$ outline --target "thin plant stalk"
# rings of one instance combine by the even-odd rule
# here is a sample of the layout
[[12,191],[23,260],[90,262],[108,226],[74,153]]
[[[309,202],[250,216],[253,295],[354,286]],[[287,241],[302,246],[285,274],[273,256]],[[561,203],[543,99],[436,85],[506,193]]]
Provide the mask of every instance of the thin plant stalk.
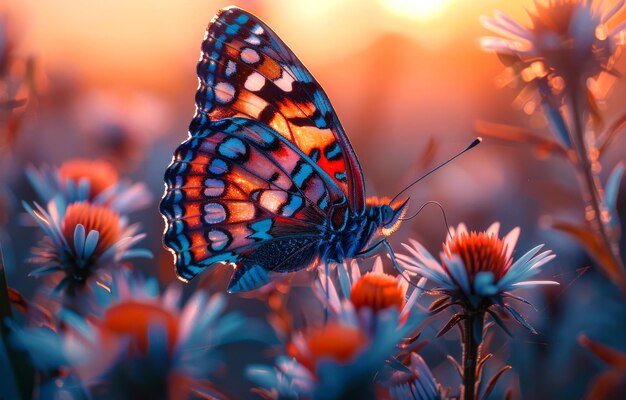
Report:
[[484,312],[470,312],[466,314],[462,331],[463,335],[463,357],[462,361],[463,375],[463,400],[474,400],[476,397],[476,385],[479,348],[481,343],[481,338],[475,336],[476,324],[481,322],[484,317]]
[[626,271],[620,255],[619,246],[610,236],[603,218],[606,213],[603,206],[603,190],[597,173],[593,167],[593,160],[590,159],[591,155],[584,136],[583,114],[580,109],[578,91],[573,89],[570,95],[571,97],[569,102],[571,106],[573,126],[572,142],[576,157],[576,162],[575,166],[581,183],[585,205],[585,218],[591,225],[599,244],[605,249],[611,260],[612,265],[604,265],[606,272],[614,279],[618,280],[617,284],[626,294]]

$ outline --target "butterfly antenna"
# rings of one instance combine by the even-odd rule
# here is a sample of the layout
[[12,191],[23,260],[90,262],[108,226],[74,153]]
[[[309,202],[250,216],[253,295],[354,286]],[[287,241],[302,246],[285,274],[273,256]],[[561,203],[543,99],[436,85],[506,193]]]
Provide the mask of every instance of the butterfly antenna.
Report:
[[390,204],[394,202],[399,196],[411,187],[432,174],[438,170],[442,167],[454,160],[466,152],[478,145],[483,139],[479,137],[473,140],[466,148],[458,153],[437,166],[413,182],[408,185],[399,192],[394,197],[391,201]]
[[398,220],[404,221],[409,220],[414,218],[427,206],[432,204],[437,206],[441,210],[446,229],[448,236],[451,236],[451,232],[447,217],[445,210],[441,204],[439,202],[435,201],[428,201],[419,208],[413,215],[409,217],[401,218]]

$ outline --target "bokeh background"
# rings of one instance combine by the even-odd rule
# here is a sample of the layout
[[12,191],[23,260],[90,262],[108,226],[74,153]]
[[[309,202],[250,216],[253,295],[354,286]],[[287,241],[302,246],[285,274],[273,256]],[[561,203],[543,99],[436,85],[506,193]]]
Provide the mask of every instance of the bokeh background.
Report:
[[[132,215],[149,235],[144,245],[156,254],[155,260],[138,265],[164,282],[175,280],[171,257],[161,246],[162,221],[157,205],[163,190],[162,176],[176,146],[183,140],[194,110],[195,68],[205,27],[215,12],[233,1],[110,0],[105,2],[20,0],[0,3],[0,55],[11,53],[15,60],[4,73],[17,78],[7,80],[5,89],[29,95],[29,101],[12,115],[2,111],[1,117],[11,119],[11,151],[0,153],[1,235],[9,283],[26,293],[34,287],[27,253],[37,238],[19,203],[36,199],[23,174],[27,165],[55,165],[74,157],[103,158],[114,162],[122,174],[148,185],[153,195],[152,207]],[[477,120],[520,125],[549,136],[543,118],[516,100],[520,88],[499,87],[498,76],[504,69],[496,56],[480,50],[479,38],[489,33],[478,20],[498,9],[527,24],[526,9],[532,9],[532,2],[524,0],[274,0],[233,2],[257,14],[283,38],[325,88],[361,161],[369,195],[391,196],[434,164],[463,148],[473,139]],[[577,344],[580,333],[619,349],[626,350],[626,299],[594,269],[584,252],[569,238],[545,228],[547,216],[573,221],[582,221],[582,204],[574,174],[564,161],[539,154],[529,147],[488,138],[480,146],[411,189],[412,210],[432,199],[442,204],[450,224],[465,222],[473,229],[482,229],[499,220],[506,231],[520,225],[522,229],[520,252],[540,241],[558,254],[557,259],[545,268],[545,278],[562,282],[560,287],[522,293],[536,304],[537,312],[528,306],[523,312],[540,333],[535,336],[516,328],[512,340],[498,333],[490,350],[497,356],[492,371],[507,362],[514,368],[499,384],[494,399],[508,386],[514,387],[516,399],[581,398],[593,378],[605,367]],[[447,231],[440,209],[431,205],[392,236],[394,248],[410,237],[418,239],[436,252]],[[424,355],[439,381],[457,388],[459,381],[445,355],[460,353],[454,332],[425,346]],[[622,114],[626,104],[626,81],[615,78],[606,81],[606,101],[601,104],[607,122]],[[263,318],[266,309],[254,300],[232,297],[232,307]],[[608,153],[603,163],[609,167],[626,158],[625,142],[621,138]],[[224,291],[226,277],[215,273],[200,283]],[[446,320],[439,320],[423,334],[429,340]],[[626,73],[626,57],[618,61],[617,70]],[[619,199],[622,216],[626,216],[624,191]],[[625,21],[624,12],[615,21]]]

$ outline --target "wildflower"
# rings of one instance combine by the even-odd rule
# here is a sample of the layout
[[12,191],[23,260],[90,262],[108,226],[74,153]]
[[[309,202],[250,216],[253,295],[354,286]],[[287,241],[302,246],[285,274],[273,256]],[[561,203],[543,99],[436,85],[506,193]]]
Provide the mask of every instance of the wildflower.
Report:
[[623,44],[626,25],[622,24],[610,30],[607,25],[623,6],[625,1],[620,1],[606,12],[599,7],[594,7],[593,1],[585,0],[549,0],[545,6],[535,1],[536,12],[530,14],[532,26],[528,28],[522,26],[501,12],[496,11],[494,17],[483,17],[481,21],[489,29],[504,37],[487,37],[482,39],[483,48],[494,51],[499,54],[518,58],[525,66],[521,76],[526,82],[549,75],[557,75],[569,82],[576,80],[584,83],[586,79],[612,68],[618,45]]
[[[485,317],[488,313],[502,329],[510,333],[493,307],[508,312],[523,326],[535,333],[537,333],[513,307],[504,301],[508,298],[515,299],[527,303],[527,301],[510,293],[514,289],[525,286],[544,285],[556,285],[558,282],[543,280],[528,280],[538,273],[540,267],[555,257],[549,250],[539,253],[543,245],[538,245],[514,262],[513,255],[520,232],[516,227],[503,238],[499,238],[499,223],[494,223],[484,232],[469,232],[464,224],[460,224],[456,229],[452,229],[440,255],[440,263],[416,241],[411,240],[411,246],[403,244],[411,255],[398,254],[397,258],[401,266],[408,271],[424,276],[438,286],[432,293],[443,295],[431,304],[431,312],[438,313],[452,306],[458,306],[462,309],[452,316],[439,333],[439,337],[455,326],[459,326],[463,345],[462,373],[463,379],[463,399],[470,400],[477,398],[479,394],[482,364],[478,362],[480,354],[486,354],[482,341],[485,328]],[[497,372],[486,386],[489,391],[495,382],[510,366],[506,365]]]
[[370,272],[361,274],[357,260],[352,260],[349,274],[347,273],[348,267],[342,264],[336,266],[340,284],[341,292],[337,291],[332,281],[328,278],[328,294],[326,288],[327,280],[324,272],[319,271],[316,294],[320,300],[328,305],[334,316],[345,323],[360,326],[366,330],[375,329],[377,316],[382,312],[392,309],[399,313],[398,328],[404,330],[405,337],[423,320],[416,306],[417,300],[422,293],[422,288],[425,283],[426,279],[421,279],[415,288],[409,289],[410,284],[404,276],[394,276],[384,273],[382,259],[377,256]]
[[469,232],[464,224],[452,229],[440,255],[440,263],[422,246],[416,240],[410,240],[411,246],[403,244],[411,255],[398,254],[397,258],[401,266],[407,270],[425,277],[438,286],[436,290],[444,294],[452,301],[461,303],[470,309],[487,308],[494,304],[502,304],[503,298],[512,296],[508,292],[524,286],[545,285],[559,285],[553,280],[529,280],[538,273],[540,267],[555,257],[550,250],[539,253],[543,245],[536,246],[514,262],[513,255],[520,231],[516,227],[503,238],[499,238],[499,223],[494,223],[484,232]]
[[376,375],[385,365],[385,361],[395,350],[397,344],[402,339],[395,328],[397,321],[397,311],[392,309],[378,320],[384,324],[375,336],[370,336],[358,327],[335,321],[321,327],[307,330],[296,334],[289,345],[288,355],[279,356],[276,361],[276,366],[252,365],[246,370],[249,379],[260,385],[259,391],[269,398],[300,398],[323,399],[358,398],[366,399],[372,398],[376,382]]
[[319,299],[328,306],[330,313],[327,324],[297,332],[287,346],[287,354],[277,358],[275,367],[253,365],[248,368],[248,377],[262,387],[258,390],[270,398],[292,397],[334,399],[343,398],[371,398],[376,388],[381,387],[385,376],[390,375],[386,361],[400,363],[395,359],[406,350],[405,339],[413,333],[424,317],[416,311],[415,303],[422,290],[413,290],[407,298],[408,284],[404,279],[384,274],[382,260],[378,257],[371,272],[361,275],[358,263],[353,261],[349,275],[344,265],[336,265],[342,291],[336,291],[333,281],[320,270],[316,293]]
[[58,198],[49,202],[47,210],[35,204],[36,210],[24,203],[24,207],[42,229],[46,236],[37,248],[33,249],[34,257],[32,261],[43,266],[30,273],[34,277],[60,272],[64,273],[55,290],[65,290],[69,295],[84,287],[90,279],[101,285],[108,285],[108,268],[129,258],[138,257],[151,258],[151,253],[147,250],[134,248],[135,244],[144,238],[146,234],[137,234],[138,225],[128,226],[126,220],[109,208],[84,202],[77,202],[66,205],[62,199]]
[[88,201],[95,204],[105,205],[119,212],[129,212],[145,207],[150,201],[150,195],[145,185],[141,183],[131,184],[125,181],[120,181],[117,171],[109,162],[101,160],[74,159],[65,162],[58,168],[45,167],[38,170],[31,166],[27,171],[27,175],[33,187],[41,198],[46,202],[59,195],[63,197],[68,203],[82,201]]
[[111,293],[101,290],[99,298],[100,310],[93,316],[85,318],[65,309],[61,315],[63,329],[23,328],[14,327],[13,341],[27,352],[39,370],[44,372],[56,369],[65,369],[67,374],[73,374],[91,395],[120,399],[143,398],[159,399],[174,398],[187,398],[192,393],[210,398],[207,393],[215,390],[206,377],[220,364],[219,350],[220,346],[247,338],[249,332],[244,320],[239,314],[225,314],[226,300],[221,294],[210,296],[199,290],[181,307],[181,289],[177,286],[170,286],[161,294],[155,279],[146,280],[127,274],[115,274]]
[[448,398],[440,384],[438,384],[433,376],[431,371],[421,356],[415,352],[410,355],[410,364],[407,371],[396,371],[390,379],[389,395],[392,400],[440,400]]

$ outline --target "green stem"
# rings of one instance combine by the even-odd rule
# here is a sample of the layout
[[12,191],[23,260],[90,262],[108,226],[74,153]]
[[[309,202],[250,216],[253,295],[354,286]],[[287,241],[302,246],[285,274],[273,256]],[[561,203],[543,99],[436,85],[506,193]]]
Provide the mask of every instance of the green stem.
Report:
[[484,318],[484,313],[479,313],[469,312],[464,322],[463,337],[463,357],[462,361],[463,375],[463,400],[474,400],[476,397],[476,377],[478,358],[478,352],[480,344],[474,335],[474,331],[476,323],[479,322],[479,318]]

